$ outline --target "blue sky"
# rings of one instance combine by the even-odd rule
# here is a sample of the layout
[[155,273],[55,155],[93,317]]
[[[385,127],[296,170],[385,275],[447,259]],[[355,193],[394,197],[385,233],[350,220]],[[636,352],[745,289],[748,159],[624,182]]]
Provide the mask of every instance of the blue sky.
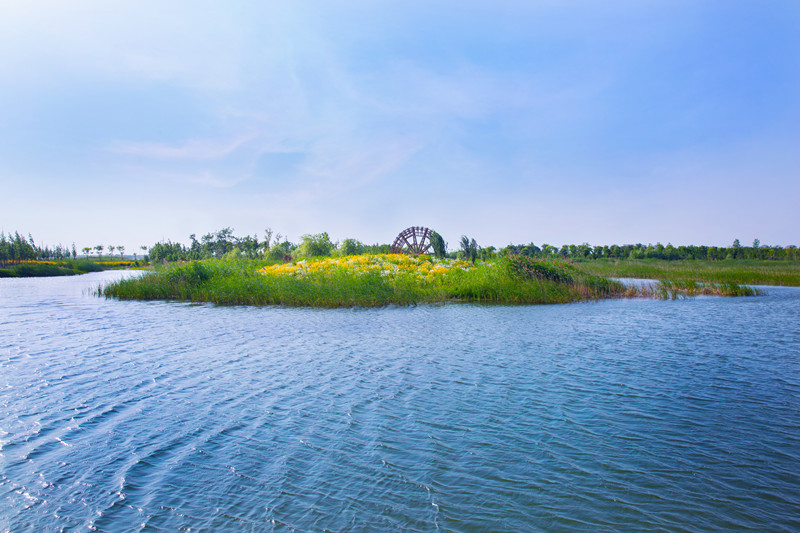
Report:
[[268,226],[297,242],[302,234],[328,232],[335,241],[350,237],[369,243],[390,242],[405,226],[424,225],[438,230],[454,247],[462,234],[485,246],[515,243],[655,243],[728,245],[734,240],[800,246],[800,3],[793,1],[542,1],[510,2],[364,1],[312,2],[0,1],[0,226],[29,233],[43,243],[125,245],[129,250],[164,239],[188,243],[188,236],[233,226],[237,234],[260,234]]

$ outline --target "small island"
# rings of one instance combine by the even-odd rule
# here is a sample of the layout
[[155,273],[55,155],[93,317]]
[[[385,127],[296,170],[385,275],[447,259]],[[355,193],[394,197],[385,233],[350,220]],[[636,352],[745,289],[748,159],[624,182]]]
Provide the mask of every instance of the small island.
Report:
[[265,241],[260,244],[253,238],[238,239],[246,252],[234,245],[236,240],[230,227],[204,236],[202,246],[193,236],[191,249],[172,243],[151,248],[150,259],[161,260],[153,272],[137,278],[122,280],[97,289],[98,295],[122,299],[157,300],[176,300],[233,305],[275,305],[331,308],[344,307],[370,307],[451,302],[510,304],[552,304],[615,298],[647,297],[664,299],[698,295],[745,296],[760,294],[759,290],[730,279],[704,279],[652,276],[663,280],[650,283],[626,284],[614,279],[614,272],[593,272],[575,259],[587,256],[576,247],[574,253],[554,253],[555,247],[511,246],[498,252],[493,247],[480,248],[475,240],[462,235],[459,252],[448,253],[445,241],[436,231],[414,225],[399,233],[392,244],[367,246],[354,239],[346,239],[339,245],[331,242],[327,233],[304,236],[299,247],[279,238],[271,245],[272,230],[267,230]]
[[733,283],[707,284],[692,282],[667,281],[641,285],[629,285],[601,276],[590,274],[568,261],[547,260],[518,256],[475,262],[400,254],[366,254],[331,258],[323,258],[268,265],[258,261],[242,259],[214,259],[168,264],[140,277],[118,281],[98,290],[98,294],[121,299],[160,300],[177,300],[234,305],[276,305],[332,308],[341,307],[368,307],[450,302],[513,304],[549,304],[613,298],[634,297],[674,298],[684,295],[706,294],[738,296],[759,294],[754,288]]

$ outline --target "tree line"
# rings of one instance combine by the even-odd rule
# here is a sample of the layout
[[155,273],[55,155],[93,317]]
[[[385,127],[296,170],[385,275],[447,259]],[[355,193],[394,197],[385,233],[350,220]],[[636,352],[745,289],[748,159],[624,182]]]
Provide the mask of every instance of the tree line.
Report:
[[267,227],[262,238],[255,234],[238,237],[230,226],[204,235],[197,239],[195,234],[189,235],[190,242],[188,246],[178,242],[159,242],[150,247],[146,258],[152,262],[167,262],[216,258],[238,258],[263,259],[276,261],[310,257],[338,255],[357,255],[369,253],[388,253],[391,247],[387,244],[368,245],[350,237],[340,242],[332,242],[327,232],[303,235],[299,243],[290,242],[286,237]]
[[29,260],[50,260],[75,259],[77,256],[77,251],[73,242],[71,249],[60,244],[53,247],[37,245],[30,233],[27,238],[17,231],[11,234],[6,235],[5,232],[0,232],[0,265],[6,266],[10,264],[15,264]]
[[800,250],[794,245],[785,247],[777,246],[762,246],[757,238],[750,246],[742,246],[737,238],[731,246],[725,247],[688,245],[674,246],[670,244],[664,245],[659,242],[655,245],[649,244],[604,245],[592,246],[586,243],[578,245],[564,245],[559,248],[544,243],[540,248],[532,243],[525,245],[510,245],[500,250],[500,255],[523,255],[533,257],[549,257],[558,256],[579,260],[602,259],[648,259],[681,260],[691,259],[700,260],[752,259],[759,260],[800,260]]
[[[12,234],[0,231],[0,264],[4,267],[9,265],[18,264],[24,261],[41,260],[45,261],[74,260],[78,259],[78,252],[74,242],[70,247],[59,244],[54,246],[44,245],[37,245],[30,233],[27,237],[16,231]],[[106,248],[103,244],[92,247],[83,247],[82,251],[88,260],[90,252],[95,252],[97,257],[101,257],[104,250],[108,250],[108,255],[113,256],[115,250],[122,258],[125,250],[125,245],[110,245]]]
[[[448,251],[446,241],[434,231],[431,237],[431,251],[438,257],[460,258],[473,261],[477,259],[486,260],[500,256],[559,257],[577,260],[610,259],[716,260],[735,259],[778,260],[800,260],[800,250],[795,246],[762,246],[757,238],[750,246],[742,246],[738,238],[728,247],[661,244],[590,245],[586,243],[565,245],[558,247],[547,244],[512,244],[500,249],[478,246],[475,240],[462,236],[459,250]],[[168,262],[227,257],[237,257],[278,261],[312,257],[388,253],[392,247],[388,244],[365,244],[355,238],[347,238],[340,242],[332,242],[327,232],[303,235],[298,243],[291,242],[285,237],[267,227],[262,238],[257,235],[236,236],[232,228],[228,227],[198,237],[194,234],[190,235],[190,244],[159,242],[150,247],[142,246],[146,261]],[[74,242],[70,248],[60,244],[51,247],[37,245],[30,234],[26,237],[17,231],[12,234],[0,233],[0,265],[5,266],[28,260],[48,260],[77,259],[78,254]],[[81,248],[87,259],[92,251],[100,258],[106,249],[111,256],[116,251],[122,257],[126,248],[121,245],[97,246]]]
[[[435,230],[431,235],[431,251],[438,257],[459,258],[472,261],[517,255],[532,257],[559,257],[577,260],[608,259],[718,260],[733,259],[778,260],[800,260],[800,250],[795,246],[762,246],[757,238],[750,246],[742,246],[737,238],[729,247],[661,244],[590,245],[586,243],[555,246],[544,244],[540,247],[534,244],[511,244],[498,250],[495,246],[481,247],[474,240],[462,235],[458,250],[447,250],[447,243]],[[198,240],[194,234],[190,236],[190,246],[169,241],[157,243],[149,249],[149,259],[155,262],[202,259],[216,257],[243,257],[255,259],[286,260],[312,257],[357,255],[371,253],[388,253],[392,247],[388,244],[367,245],[356,239],[350,238],[334,243],[326,233],[303,235],[299,243],[293,243],[270,229],[265,230],[263,239],[256,235],[237,237],[231,228],[224,228],[218,231],[206,234]]]

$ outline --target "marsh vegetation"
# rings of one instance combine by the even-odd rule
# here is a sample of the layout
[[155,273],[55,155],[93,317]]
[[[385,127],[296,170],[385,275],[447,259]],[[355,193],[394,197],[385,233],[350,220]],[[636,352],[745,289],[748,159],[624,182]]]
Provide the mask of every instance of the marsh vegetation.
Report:
[[[140,262],[135,252],[132,261],[125,259],[123,245],[99,245],[81,248],[86,257],[78,257],[76,247],[36,245],[32,236],[0,233],[0,277],[71,275],[111,268],[147,266],[157,269],[152,292],[172,297],[225,302],[253,301],[297,305],[311,304],[317,297],[308,296],[314,291],[329,294],[319,299],[333,305],[362,305],[366,302],[379,302],[458,301],[556,302],[595,297],[613,297],[619,291],[608,289],[608,295],[592,296],[595,278],[641,278],[675,282],[668,291],[672,294],[715,293],[735,294],[741,291],[724,287],[736,285],[783,285],[800,286],[800,253],[796,246],[763,246],[756,238],[751,246],[742,246],[737,239],[728,247],[654,245],[650,244],[592,246],[588,244],[555,246],[528,244],[511,244],[501,249],[479,246],[474,238],[461,237],[458,249],[448,251],[447,242],[435,231],[431,232],[431,256],[423,260],[442,265],[461,260],[475,266],[471,273],[418,283],[412,280],[385,279],[371,283],[372,289],[349,287],[356,280],[340,266],[327,272],[328,282],[337,275],[336,288],[322,288],[325,284],[319,274],[303,280],[292,276],[291,290],[284,280],[266,281],[252,274],[265,265],[305,262],[311,264],[330,259],[338,261],[357,256],[374,256],[389,253],[389,244],[366,244],[354,238],[334,242],[326,232],[303,235],[297,244],[267,227],[263,236],[238,236],[228,227],[198,237],[192,233],[189,246],[169,241],[140,247],[143,254]],[[222,284],[233,294],[221,294],[221,281],[206,282],[202,288],[188,288],[156,280],[185,276],[185,270],[194,268],[208,273],[199,277],[220,281],[226,272],[236,270],[239,282]],[[541,279],[535,276],[525,281],[527,268],[561,272],[563,279]],[[252,277],[252,291],[262,296],[245,296],[240,288]],[[174,264],[200,261],[199,267],[188,267]],[[703,289],[690,286],[689,282],[702,283]],[[514,290],[508,289],[511,278],[517,286]],[[648,294],[654,297],[666,285]],[[357,277],[362,286],[369,280]],[[545,286],[550,283],[560,284],[557,288]]]
[[628,286],[601,276],[590,274],[567,261],[537,259],[518,256],[474,263],[452,259],[436,260],[427,256],[416,257],[397,254],[377,254],[303,260],[291,263],[267,263],[263,261],[240,259],[205,260],[161,265],[152,272],[138,278],[121,280],[98,290],[99,294],[114,298],[150,300],[157,299],[229,304],[334,307],[409,305],[422,303],[461,302],[518,304],[548,304],[623,297],[648,297],[671,298],[679,294],[745,295],[748,290],[737,285],[699,286],[681,286],[674,284],[663,290],[651,287]]
[[578,267],[591,274],[610,277],[655,279],[664,281],[683,282],[689,281],[718,284],[732,283],[737,284],[788,286],[800,286],[800,261],[773,261],[748,259],[715,261],[707,260],[681,260],[673,261],[657,259],[628,259],[626,260],[591,260],[576,262]]

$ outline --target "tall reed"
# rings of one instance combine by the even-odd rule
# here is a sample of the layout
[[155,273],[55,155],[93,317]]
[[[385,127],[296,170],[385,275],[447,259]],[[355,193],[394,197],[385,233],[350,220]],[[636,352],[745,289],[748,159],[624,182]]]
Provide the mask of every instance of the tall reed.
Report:
[[754,285],[767,285],[800,286],[800,262],[782,261],[738,260],[713,261],[707,260],[684,260],[670,261],[657,259],[627,260],[602,260],[575,263],[581,270],[593,274],[608,277],[654,279],[672,281],[691,281],[716,284],[727,283]]

